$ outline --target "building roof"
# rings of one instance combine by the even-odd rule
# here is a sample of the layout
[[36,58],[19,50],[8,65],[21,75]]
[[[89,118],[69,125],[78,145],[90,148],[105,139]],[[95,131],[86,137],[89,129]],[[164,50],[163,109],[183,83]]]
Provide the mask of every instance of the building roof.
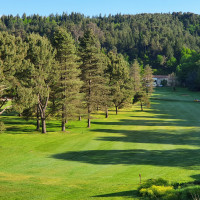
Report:
[[168,75],[153,75],[153,78],[160,78],[158,79],[164,78],[168,78]]

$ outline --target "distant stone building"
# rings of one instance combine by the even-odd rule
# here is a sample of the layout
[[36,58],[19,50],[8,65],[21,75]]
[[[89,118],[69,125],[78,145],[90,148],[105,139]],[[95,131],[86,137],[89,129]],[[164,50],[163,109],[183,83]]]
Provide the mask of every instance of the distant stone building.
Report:
[[170,86],[170,80],[171,82],[170,77],[169,75],[153,75],[154,82],[154,86],[162,86],[161,82],[164,80],[168,81],[167,82],[167,86]]

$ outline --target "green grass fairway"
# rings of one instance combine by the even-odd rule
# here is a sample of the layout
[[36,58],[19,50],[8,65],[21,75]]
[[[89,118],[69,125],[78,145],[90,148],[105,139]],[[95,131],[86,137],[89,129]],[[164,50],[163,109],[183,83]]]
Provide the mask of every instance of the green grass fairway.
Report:
[[56,121],[47,122],[48,134],[44,135],[34,131],[35,128],[34,121],[27,122],[16,116],[2,116],[1,118],[7,126],[7,132],[0,135],[0,200],[92,200],[104,200],[137,199],[135,191],[139,183],[139,174],[142,174],[142,181],[151,178],[157,178],[161,177],[170,181],[185,182],[200,179],[200,102],[194,102],[195,97],[200,99],[200,93],[190,92],[183,89],[179,89],[175,92],[167,88],[158,88],[152,98],[152,103],[151,108],[141,112],[139,106],[134,106],[130,109],[120,111],[117,117],[112,110],[108,120],[102,114],[96,115],[92,121],[92,125],[91,129],[87,129],[85,120],[81,121],[71,122],[68,125],[68,132],[62,134],[59,127],[60,123]]

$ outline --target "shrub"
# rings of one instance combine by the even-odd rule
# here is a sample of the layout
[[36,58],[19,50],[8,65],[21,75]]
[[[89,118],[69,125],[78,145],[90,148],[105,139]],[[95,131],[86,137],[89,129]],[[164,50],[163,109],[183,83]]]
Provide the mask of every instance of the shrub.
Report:
[[149,179],[147,180],[139,186],[138,190],[142,189],[143,188],[149,188],[154,185],[159,186],[169,186],[170,185],[169,182],[161,178],[157,178],[159,179]]
[[169,182],[161,178],[157,179],[150,179],[145,182],[138,187],[138,191],[139,195],[147,198],[148,199],[158,199],[162,197],[162,199],[163,199],[168,196],[168,197],[172,198],[170,197],[174,196],[173,193],[174,189],[173,186],[170,186]]
[[183,183],[178,183],[176,182],[171,185],[175,188],[174,189],[186,188],[187,187],[200,185],[200,181],[198,180],[194,180],[196,181]]
[[138,193],[140,197],[141,195],[144,199],[155,200],[159,200],[157,199],[164,200],[200,200],[200,181],[197,180],[192,182],[184,183],[177,183],[169,184],[169,182],[163,179],[159,178],[160,179],[150,179],[146,181],[138,187]]
[[159,199],[157,198],[165,196],[170,193],[174,190],[172,186],[161,186],[153,185],[149,188],[143,188],[139,191],[142,196],[145,197],[149,197],[149,199]]
[[167,86],[167,80],[162,80],[161,83],[161,85],[165,86],[163,87]]
[[177,200],[181,199],[182,200],[200,200],[200,187],[198,186],[191,186],[189,187],[183,188],[177,191],[179,195],[179,199]]

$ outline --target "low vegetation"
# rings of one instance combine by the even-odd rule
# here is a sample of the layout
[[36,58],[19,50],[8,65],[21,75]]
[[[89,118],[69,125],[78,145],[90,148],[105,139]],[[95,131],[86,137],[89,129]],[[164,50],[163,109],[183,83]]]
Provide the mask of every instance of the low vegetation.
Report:
[[167,181],[163,179],[159,178],[160,179],[150,179],[145,182],[138,187],[138,193],[142,198],[143,199],[150,199],[154,200],[158,199],[169,200],[198,200],[200,197],[200,183],[199,181],[195,181],[187,183],[181,183],[183,184],[177,183],[170,183]]

